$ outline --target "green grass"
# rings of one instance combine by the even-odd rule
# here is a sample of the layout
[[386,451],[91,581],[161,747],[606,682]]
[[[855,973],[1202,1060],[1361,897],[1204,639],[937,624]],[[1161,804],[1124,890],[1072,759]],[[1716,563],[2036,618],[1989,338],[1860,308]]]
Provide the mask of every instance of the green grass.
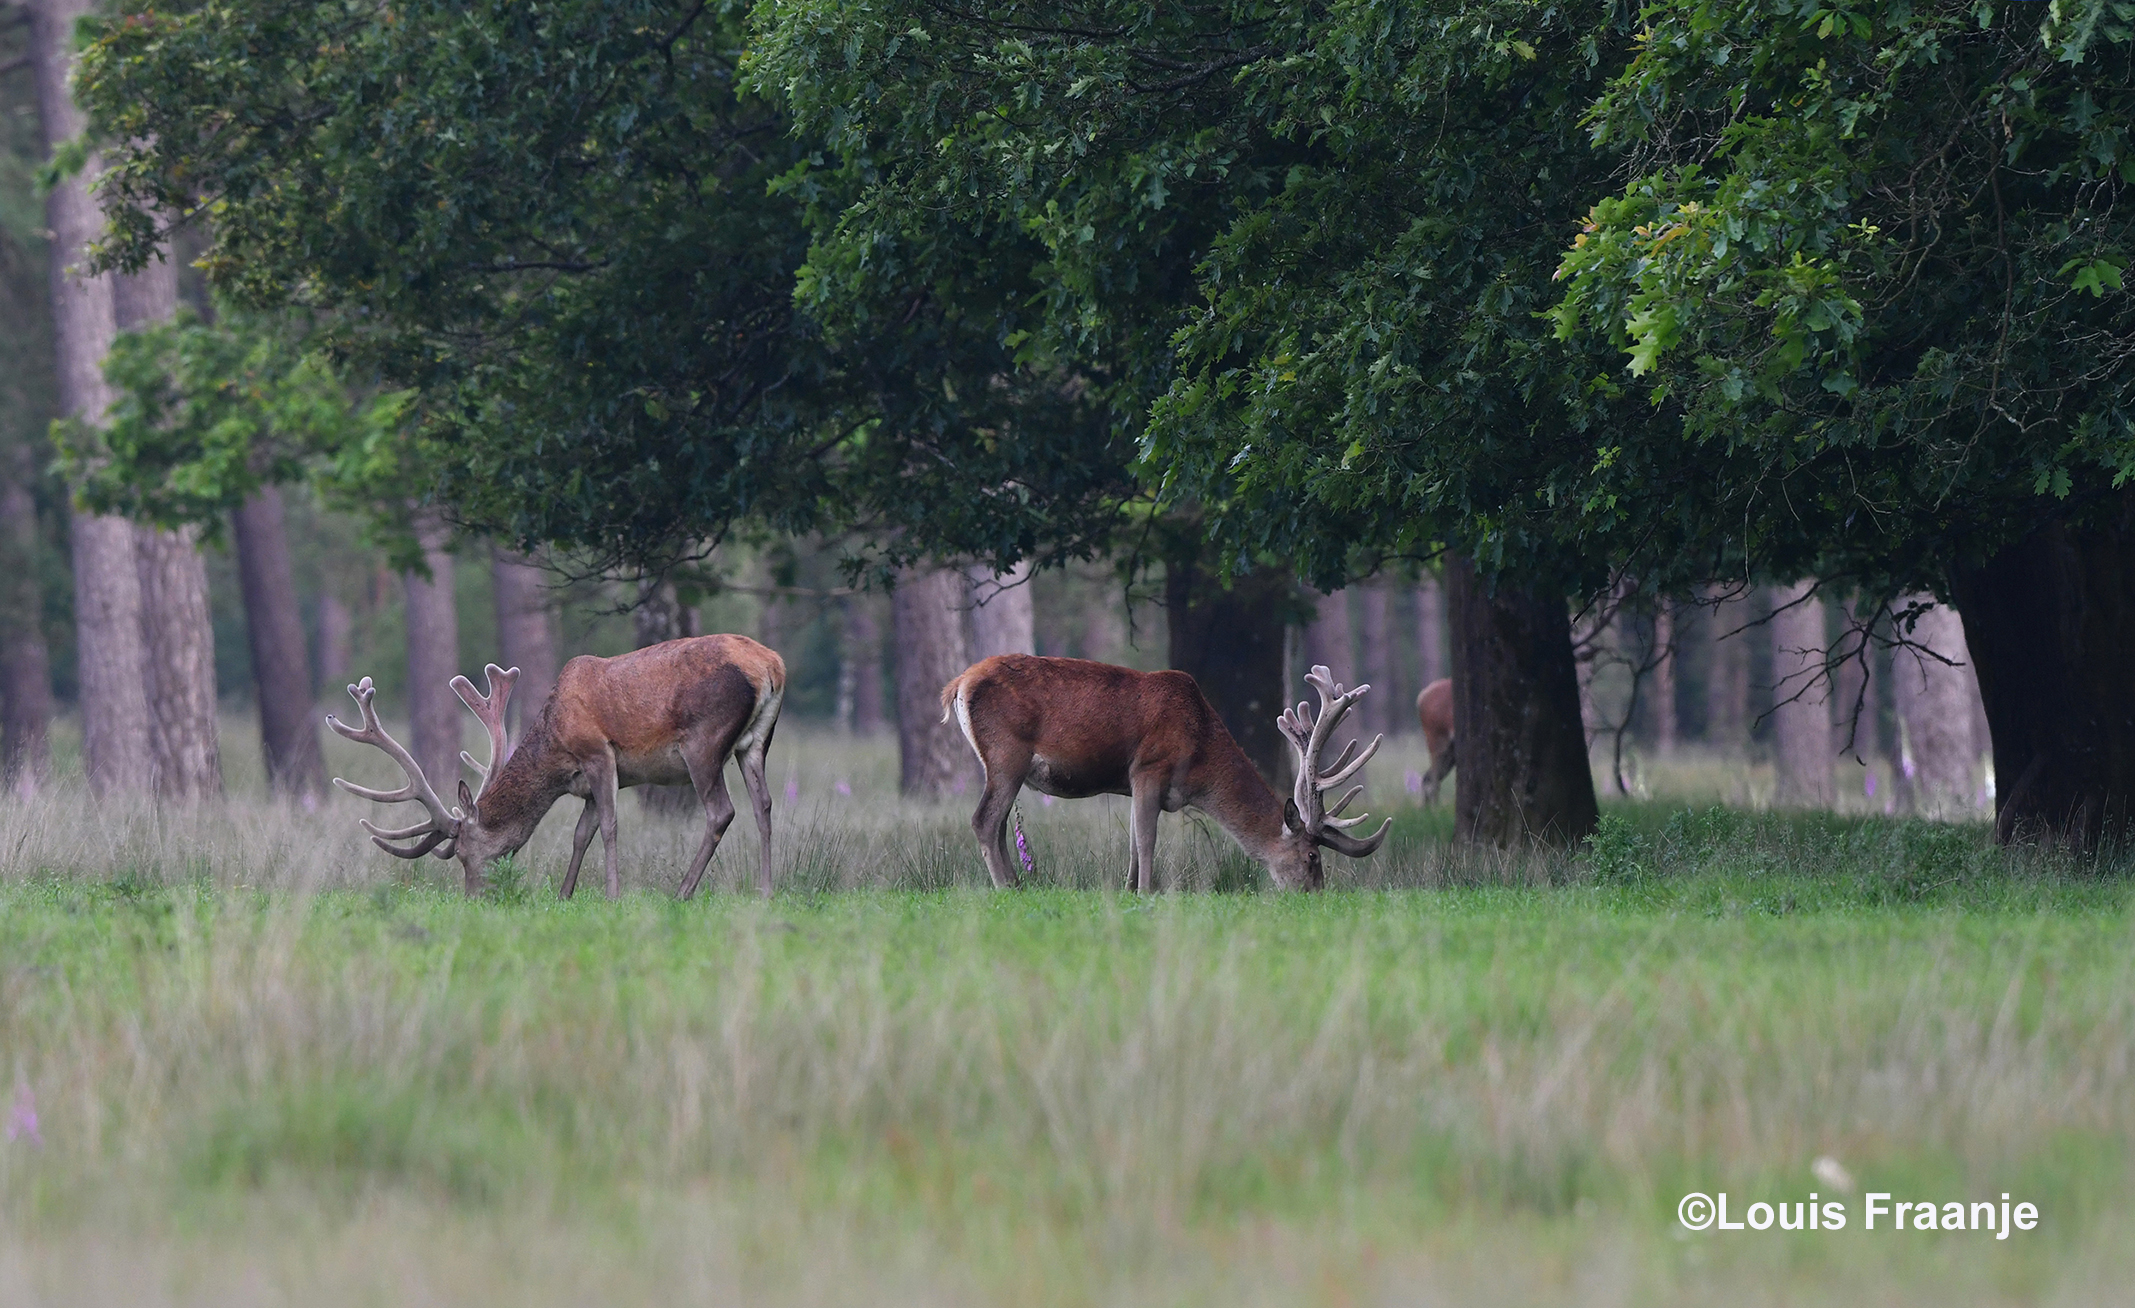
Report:
[[[2127,1295],[2135,1183],[2135,888],[2122,864],[1995,851],[1981,828],[1650,804],[1614,808],[1599,840],[1578,856],[1470,857],[1445,846],[1445,815],[1403,807],[1390,847],[1323,896],[1192,892],[1143,901],[1110,890],[1125,850],[1114,805],[1025,806],[1044,884],[1014,895],[984,891],[963,815],[865,795],[781,818],[779,898],[667,896],[693,834],[626,812],[627,896],[557,901],[558,819],[481,901],[461,899],[436,872],[362,855],[347,810],[291,815],[245,801],[184,814],[101,808],[63,792],[0,819],[0,1095],[33,1095],[43,1144],[0,1143],[0,1303],[344,1303],[465,1302],[1484,1303],[2093,1302]],[[1673,1220],[1681,1193],[1804,1199],[1826,1154],[1858,1178],[1845,1233],[1688,1235]],[[2041,1227],[2002,1244],[1982,1235],[1862,1233],[1859,1188],[1941,1199],[2014,1195],[2040,1206]],[[1189,823],[1169,823],[1161,858],[1185,884],[1242,890],[1252,879]],[[803,797],[852,762],[822,742],[798,752]],[[753,868],[755,835],[739,825],[718,865],[730,886]]]

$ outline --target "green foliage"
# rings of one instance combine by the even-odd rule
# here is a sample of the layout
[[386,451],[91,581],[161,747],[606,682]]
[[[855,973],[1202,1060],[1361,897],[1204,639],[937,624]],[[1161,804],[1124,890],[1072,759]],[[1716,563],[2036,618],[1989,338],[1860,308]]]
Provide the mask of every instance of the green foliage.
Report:
[[2122,286],[2127,240],[2118,214],[2135,167],[2128,129],[2135,118],[2135,33],[2123,4],[1892,3],[1839,10],[1808,0],[1717,6],[1698,0],[1665,0],[1648,8],[1651,33],[1595,111],[1596,138],[1633,153],[1637,178],[1595,204],[1561,269],[1569,294],[1556,313],[1562,334],[1613,340],[1635,375],[1685,408],[1690,441],[1744,460],[1784,497],[1737,489],[1729,498],[1777,570],[1859,574],[1887,586],[1940,585],[1953,558],[1982,558],[2051,518],[2084,519],[2135,471],[2128,344],[2135,326]]
[[333,504],[370,509],[400,501],[408,473],[407,413],[414,396],[403,391],[356,398],[327,363],[285,319],[225,315],[210,324],[185,307],[173,322],[120,334],[103,366],[118,399],[100,430],[76,422],[58,424],[63,457],[83,503],[98,512],[118,512],[166,526],[199,522],[210,536],[220,532],[225,516],[264,484],[311,480]]
[[448,505],[463,522],[523,543],[555,542],[604,562],[658,566],[749,522],[792,532],[843,524],[904,531],[898,550],[936,546],[1008,556],[1105,532],[1121,490],[1123,457],[1059,377],[1015,363],[1012,320],[964,298],[929,307],[926,284],[901,288],[900,317],[836,348],[793,305],[794,274],[808,245],[801,198],[769,187],[809,153],[775,105],[740,85],[741,10],[666,0],[414,5],[378,11],[321,3],[221,3],[132,13],[101,25],[85,53],[77,88],[107,142],[101,190],[113,227],[98,256],[107,266],[137,267],[173,224],[205,223],[211,243],[201,263],[216,291],[244,309],[314,312],[336,368],[366,390],[415,392],[407,493]]

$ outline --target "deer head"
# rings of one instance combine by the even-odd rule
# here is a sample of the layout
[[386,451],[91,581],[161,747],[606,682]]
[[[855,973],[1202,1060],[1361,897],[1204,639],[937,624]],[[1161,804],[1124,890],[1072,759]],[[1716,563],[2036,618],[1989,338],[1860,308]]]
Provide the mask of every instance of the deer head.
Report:
[[1383,842],[1392,821],[1388,817],[1371,837],[1359,839],[1347,831],[1368,819],[1369,813],[1343,819],[1340,815],[1365,787],[1355,785],[1330,808],[1325,803],[1325,794],[1346,782],[1376,753],[1384,737],[1378,736],[1360,752],[1353,738],[1331,765],[1322,765],[1321,756],[1329,739],[1353,706],[1371,688],[1368,684],[1345,690],[1324,665],[1315,665],[1305,678],[1320,696],[1320,710],[1316,719],[1307,703],[1301,702],[1281,714],[1277,724],[1296,754],[1296,776],[1292,797],[1284,802],[1284,848],[1270,864],[1271,872],[1281,884],[1302,888],[1319,886],[1323,878],[1319,848],[1330,848],[1355,859],[1373,854]]
[[426,820],[405,828],[385,831],[366,820],[359,821],[378,847],[402,859],[417,859],[430,852],[440,859],[459,859],[468,889],[478,889],[482,870],[487,861],[515,847],[511,833],[483,820],[481,799],[509,752],[504,723],[504,711],[520,673],[489,664],[484,671],[490,694],[480,695],[465,676],[455,676],[450,684],[462,701],[482,722],[491,737],[491,761],[485,766],[463,751],[460,758],[482,775],[481,792],[472,792],[463,779],[458,784],[458,805],[446,806],[411,755],[383,729],[372,703],[377,691],[368,676],[347,689],[360,708],[364,726],[354,728],[329,715],[326,723],[344,738],[378,747],[400,765],[408,781],[400,789],[387,791],[362,787],[335,776],[332,784],[359,798],[388,803],[417,800],[428,813]]

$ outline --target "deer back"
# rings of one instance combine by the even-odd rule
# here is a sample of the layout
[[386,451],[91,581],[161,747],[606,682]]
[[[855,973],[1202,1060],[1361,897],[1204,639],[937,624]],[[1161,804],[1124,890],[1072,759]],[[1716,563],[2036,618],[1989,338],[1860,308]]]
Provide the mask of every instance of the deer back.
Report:
[[1152,768],[1174,770],[1182,779],[1199,764],[1219,757],[1227,765],[1244,757],[1191,676],[1177,671],[1146,672],[1078,659],[1011,654],[990,657],[972,666],[943,689],[944,714],[954,714],[981,753],[999,736],[1008,735],[1037,756],[1072,765],[1086,786],[1124,790],[1133,771]]

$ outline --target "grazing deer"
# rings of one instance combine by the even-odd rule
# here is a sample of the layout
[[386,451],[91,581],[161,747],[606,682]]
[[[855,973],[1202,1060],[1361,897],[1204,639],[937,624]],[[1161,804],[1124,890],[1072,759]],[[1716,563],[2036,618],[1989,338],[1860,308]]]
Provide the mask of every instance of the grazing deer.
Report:
[[1319,763],[1327,738],[1369,686],[1345,690],[1319,665],[1307,677],[1322,699],[1317,722],[1305,703],[1281,713],[1278,724],[1298,756],[1294,795],[1279,801],[1188,674],[1178,671],[1143,672],[1084,660],[1008,654],[983,659],[943,688],[944,722],[953,715],[985,771],[985,787],[971,824],[995,886],[1019,883],[1007,846],[1007,827],[1015,798],[1026,783],[1043,794],[1072,799],[1110,793],[1130,796],[1133,816],[1127,884],[1144,893],[1153,890],[1158,814],[1193,806],[1218,821],[1248,854],[1266,865],[1279,888],[1314,889],[1322,885],[1321,846],[1358,859],[1377,851],[1392,819],[1367,839],[1346,833],[1368,815],[1345,819],[1338,815],[1364,788],[1356,785],[1329,810],[1323,795],[1352,776],[1380,747],[1377,737],[1357,758],[1353,739],[1327,773]]
[[1423,800],[1426,805],[1435,804],[1442,782],[1456,765],[1452,685],[1450,679],[1441,678],[1427,685],[1418,695],[1417,708],[1420,726],[1432,761],[1423,782]]
[[579,656],[565,664],[537,721],[508,745],[504,714],[520,670],[486,666],[487,696],[460,675],[449,684],[489,732],[492,762],[486,767],[464,752],[460,758],[483,776],[477,793],[460,779],[457,806],[447,808],[408,752],[385,732],[372,705],[375,688],[368,677],[348,688],[363,713],[361,729],[328,717],[327,724],[347,739],[376,746],[398,763],[409,779],[401,789],[379,792],[334,777],[334,785],[360,798],[383,802],[420,801],[427,820],[395,831],[360,822],[379,847],[401,858],[459,858],[468,895],[478,893],[485,864],[521,848],[553,805],[567,793],[585,799],[561,896],[570,899],[596,824],[604,842],[608,897],[620,895],[616,811],[619,788],[645,784],[693,784],[706,812],[707,829],[679,895],[691,897],[735,812],[722,775],[726,759],[735,757],[749,792],[762,842],[759,891],[772,894],[770,797],[764,766],[784,692],[785,670],[781,656],[744,636],[712,635],[664,642],[613,658]]

